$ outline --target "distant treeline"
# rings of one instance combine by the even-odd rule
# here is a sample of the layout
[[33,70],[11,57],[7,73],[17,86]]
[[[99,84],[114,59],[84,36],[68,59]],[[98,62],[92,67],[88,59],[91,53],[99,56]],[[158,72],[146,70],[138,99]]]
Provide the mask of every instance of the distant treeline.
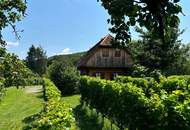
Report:
[[65,55],[59,55],[53,56],[48,58],[48,66],[52,64],[54,62],[67,62],[67,63],[72,65],[77,66],[77,63],[81,57],[85,54],[87,53],[85,52],[79,52],[81,53],[77,53]]

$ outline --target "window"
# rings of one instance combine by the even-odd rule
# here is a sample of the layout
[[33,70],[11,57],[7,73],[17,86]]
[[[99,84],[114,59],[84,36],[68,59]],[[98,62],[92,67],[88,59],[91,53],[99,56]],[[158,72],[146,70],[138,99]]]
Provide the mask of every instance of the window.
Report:
[[104,74],[105,76],[104,72],[97,72],[93,73],[94,78],[95,77],[98,77],[102,79],[104,79]]
[[103,57],[109,57],[109,50],[107,49],[103,49],[102,54]]
[[98,73],[95,73],[96,78],[97,77],[101,77],[101,73],[100,72],[96,72]]
[[121,51],[120,50],[116,50],[115,53],[115,57],[120,57],[121,55]]
[[118,75],[118,73],[113,73],[113,77],[116,78]]
[[111,80],[115,80],[118,75],[119,77],[119,72],[113,72],[111,78]]

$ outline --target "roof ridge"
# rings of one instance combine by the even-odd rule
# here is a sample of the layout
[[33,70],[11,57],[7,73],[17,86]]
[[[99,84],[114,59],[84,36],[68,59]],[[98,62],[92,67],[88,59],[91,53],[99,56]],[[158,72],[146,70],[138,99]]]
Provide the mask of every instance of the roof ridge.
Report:
[[105,36],[99,44],[100,45],[105,45],[109,42],[106,41],[110,41],[108,40],[115,38],[109,34]]

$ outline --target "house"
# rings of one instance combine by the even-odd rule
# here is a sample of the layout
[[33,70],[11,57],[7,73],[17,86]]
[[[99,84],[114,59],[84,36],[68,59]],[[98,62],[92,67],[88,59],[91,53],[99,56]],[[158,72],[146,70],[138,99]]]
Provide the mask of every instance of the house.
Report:
[[111,42],[114,38],[110,35],[108,35],[103,38],[93,47],[79,60],[78,65],[78,69],[82,75],[87,75],[96,77],[100,77],[109,80],[113,79],[116,75],[125,75],[128,70],[128,69],[132,64],[132,59],[130,53],[126,50],[128,49],[122,49],[114,48],[111,43]]

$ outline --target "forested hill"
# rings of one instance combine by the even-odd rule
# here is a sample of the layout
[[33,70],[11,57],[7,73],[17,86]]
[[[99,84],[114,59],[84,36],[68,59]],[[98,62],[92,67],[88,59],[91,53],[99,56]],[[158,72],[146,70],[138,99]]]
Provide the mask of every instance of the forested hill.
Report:
[[76,66],[78,61],[86,52],[78,52],[80,53],[76,53],[65,55],[56,55],[48,58],[48,66],[52,64],[52,63],[57,61],[58,62],[67,62],[72,64]]

